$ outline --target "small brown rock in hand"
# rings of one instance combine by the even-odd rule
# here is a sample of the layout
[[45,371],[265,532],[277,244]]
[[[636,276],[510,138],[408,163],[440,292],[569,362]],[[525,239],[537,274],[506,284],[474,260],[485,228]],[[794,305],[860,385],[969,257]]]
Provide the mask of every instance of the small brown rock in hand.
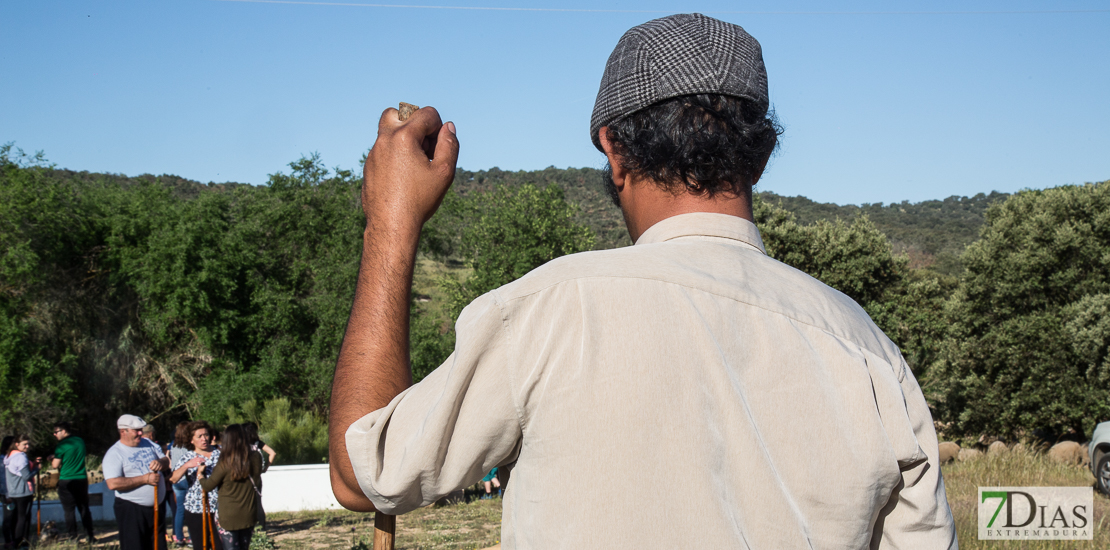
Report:
[[399,102],[398,115],[398,120],[403,122],[407,120],[413,113],[420,109],[418,106],[409,103],[403,102]]

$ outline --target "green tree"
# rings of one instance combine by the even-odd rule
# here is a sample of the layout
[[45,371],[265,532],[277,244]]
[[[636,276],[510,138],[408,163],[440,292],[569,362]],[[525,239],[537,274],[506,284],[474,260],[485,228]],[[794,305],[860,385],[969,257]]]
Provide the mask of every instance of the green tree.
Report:
[[1012,435],[1040,428],[1062,433],[1088,434],[1096,422],[1110,418],[1110,387],[1107,383],[1107,343],[1110,338],[1105,316],[1110,289],[1110,182],[1021,192],[989,210],[980,241],[969,246],[962,259],[967,271],[949,307],[951,326],[948,342],[928,387],[943,419],[953,421],[958,433]]
[[590,250],[595,242],[590,229],[575,222],[576,207],[566,202],[562,189],[552,184],[542,189],[528,183],[517,187],[499,187],[490,192],[473,194],[457,211],[474,219],[463,231],[460,246],[462,254],[473,270],[464,282],[448,281],[449,291],[452,297],[451,317],[456,318],[463,308],[478,296],[521,277],[533,269],[553,259],[564,255]]
[[0,426],[8,433],[26,433],[35,436],[44,436],[50,423],[72,412],[77,364],[73,341],[59,341],[57,335],[80,325],[80,312],[70,306],[70,298],[83,289],[74,285],[74,274],[84,273],[85,253],[91,243],[80,195],[50,178],[50,167],[41,152],[30,155],[8,143],[0,147]]
[[554,258],[591,249],[595,239],[589,228],[575,221],[578,208],[566,201],[560,187],[553,185],[540,189],[530,183],[471,192],[465,195],[449,192],[440,209],[424,228],[422,235],[422,252],[443,259],[457,254],[470,269],[464,280],[447,277],[440,282],[448,300],[440,309],[414,302],[411,309],[410,351],[414,380],[420,380],[443,362],[454,349],[454,332],[450,328],[463,308],[478,296],[512,281]]
[[274,465],[305,464],[319,464],[328,461],[328,444],[327,425],[320,417],[307,410],[295,409],[288,398],[276,398],[268,400],[260,407],[256,400],[250,399],[242,403],[241,407],[230,407],[225,414],[230,423],[254,422],[259,427],[259,437],[276,452]]
[[445,312],[425,307],[414,301],[410,309],[410,362],[414,382],[420,381],[440,365],[454,351],[455,337],[451,320],[445,318]]
[[847,295],[865,307],[869,304],[880,301],[891,288],[901,283],[906,270],[906,258],[894,255],[888,239],[864,215],[848,223],[838,219],[834,221],[820,220],[810,225],[799,225],[791,212],[757,199],[754,206],[755,216],[767,251],[770,256],[807,273]]
[[186,294],[203,307],[187,310],[165,301],[163,307],[198,333],[219,360],[195,397],[197,413],[219,420],[228,406],[253,398],[287,397],[296,406],[322,415],[326,410],[332,372],[349,312],[358,267],[364,221],[358,202],[360,180],[347,170],[325,168],[316,154],[291,163],[291,174],[272,174],[269,187],[238,190],[208,199],[204,195],[189,204],[194,208],[209,210],[184,219],[204,218],[206,224],[225,224],[225,227],[187,231],[198,239],[215,239],[197,246],[211,257],[180,262],[195,267],[170,281],[161,283],[166,294],[175,294],[180,285],[190,290]]
[[938,360],[947,336],[948,324],[945,312],[947,301],[956,290],[958,279],[928,270],[908,270],[904,279],[888,289],[881,300],[869,303],[865,308],[874,321],[899,347],[904,358],[919,379],[928,378],[931,366]]

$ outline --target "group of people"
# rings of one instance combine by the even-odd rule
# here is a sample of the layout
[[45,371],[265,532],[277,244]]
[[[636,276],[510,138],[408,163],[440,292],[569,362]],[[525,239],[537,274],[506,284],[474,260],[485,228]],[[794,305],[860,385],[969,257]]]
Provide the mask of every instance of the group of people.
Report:
[[168,507],[173,517],[173,542],[180,546],[191,544],[194,550],[245,550],[249,547],[254,527],[265,519],[261,504],[262,474],[277,454],[258,438],[257,427],[254,423],[232,424],[219,433],[206,421],[181,422],[176,428],[173,440],[166,450],[152,440],[142,436],[147,423],[135,415],[122,415],[117,422],[120,438],[105,454],[103,469],[108,488],[115,491],[115,513],[118,526],[121,550],[165,550],[165,522],[155,522],[155,510],[161,511],[160,518],[164,518]]
[[[119,530],[120,550],[166,550],[165,526],[167,514],[173,517],[173,542],[180,547],[191,544],[194,550],[247,550],[254,527],[265,519],[261,506],[262,474],[277,456],[274,450],[260,440],[255,423],[231,424],[220,433],[205,421],[179,422],[172,441],[164,447],[155,441],[153,427],[137,416],[125,414],[116,421],[120,440],[106,451],[102,464],[105,481],[115,497],[114,511]],[[58,496],[64,511],[68,539],[78,540],[78,513],[85,533],[83,541],[96,542],[89,506],[85,440],[73,434],[69,422],[58,422],[52,431],[59,442],[51,456],[34,458],[27,455],[32,443],[28,435],[5,436],[0,446],[4,451],[4,479],[0,486],[0,499],[4,504],[3,527],[4,549],[27,548],[33,527],[32,509],[37,487],[36,482],[45,461],[59,471]]]
[[[31,512],[37,489],[36,482],[44,461],[43,457],[30,458],[28,454],[32,441],[27,434],[5,436],[0,444],[4,454],[4,479],[0,486],[0,492],[4,504],[3,533],[6,548],[20,548],[29,546],[29,533],[31,526]],[[76,514],[80,513],[87,542],[94,542],[92,517],[89,512],[88,485],[86,466],[86,452],[84,440],[73,434],[69,422],[59,422],[53,426],[53,434],[58,441],[53,454],[45,458],[59,473],[57,492],[64,511],[68,538],[78,539]]]

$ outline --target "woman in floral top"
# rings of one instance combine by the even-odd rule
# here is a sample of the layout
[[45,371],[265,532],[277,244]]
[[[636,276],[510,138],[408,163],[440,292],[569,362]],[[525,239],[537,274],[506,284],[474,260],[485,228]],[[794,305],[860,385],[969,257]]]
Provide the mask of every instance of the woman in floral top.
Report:
[[[172,466],[174,470],[170,479],[172,484],[184,477],[188,480],[189,488],[184,499],[185,523],[188,528],[194,550],[204,550],[203,527],[202,490],[197,477],[197,468],[203,468],[209,476],[220,459],[220,448],[212,444],[214,431],[206,421],[191,422],[187,429],[191,435],[186,451]],[[218,489],[208,493],[208,505],[209,525],[216,526],[215,515],[218,503]],[[215,550],[222,550],[219,536],[215,536]]]

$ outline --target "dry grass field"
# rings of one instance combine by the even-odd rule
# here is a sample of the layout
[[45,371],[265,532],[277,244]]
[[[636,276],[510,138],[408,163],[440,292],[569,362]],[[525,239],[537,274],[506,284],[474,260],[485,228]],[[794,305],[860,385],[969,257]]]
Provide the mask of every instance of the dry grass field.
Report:
[[[501,499],[473,501],[469,503],[425,508],[397,517],[396,550],[458,550],[483,549],[500,543]],[[368,550],[372,548],[374,515],[342,511],[287,514],[274,514],[268,518],[267,536],[278,550]],[[252,545],[252,549],[262,550],[262,545]]]
[[[1110,499],[1096,492],[1094,499],[1094,541],[981,541],[977,539],[977,487],[1016,486],[1064,486],[1093,487],[1094,479],[1085,467],[1056,463],[1037,453],[1026,451],[1012,451],[998,454],[985,455],[966,461],[947,464],[943,468],[949,502],[955,516],[960,546],[964,550],[1106,549],[1110,547]],[[469,503],[426,508],[398,517],[396,545],[397,550],[466,550],[486,548],[500,544],[501,499],[473,501]],[[318,511],[312,512],[270,514],[265,535],[257,536],[251,550],[372,550],[373,516],[343,511]],[[112,523],[97,526],[101,540],[94,546],[107,550],[119,547]],[[75,544],[46,544],[52,550],[78,549]]]
[[[469,503],[425,508],[397,517],[396,550],[461,550],[484,549],[500,543],[501,499],[476,500]],[[374,520],[372,514],[360,514],[343,510],[269,514],[265,531],[256,531],[251,550],[370,550],[372,546]],[[96,526],[98,541],[92,546],[97,550],[118,550],[119,542],[114,522],[103,522]],[[70,542],[60,543],[46,541],[38,547],[51,550],[87,550],[86,546]],[[192,550],[190,546],[180,550]]]
[[979,487],[1030,486],[1093,487],[1095,479],[1086,467],[1068,465],[1051,461],[1042,454],[1029,451],[1018,450],[982,456],[962,462],[951,463],[942,467],[949,502],[954,514],[961,549],[1022,550],[1057,549],[1110,549],[1110,499],[1096,491],[1094,498],[1094,541],[1012,541],[978,540],[977,500]]

